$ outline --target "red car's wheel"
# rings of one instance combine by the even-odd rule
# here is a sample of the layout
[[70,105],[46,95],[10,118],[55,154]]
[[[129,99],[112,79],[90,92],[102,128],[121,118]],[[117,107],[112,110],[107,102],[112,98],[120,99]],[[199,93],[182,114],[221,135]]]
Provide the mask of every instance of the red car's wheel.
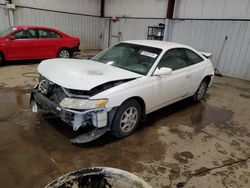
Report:
[[69,50],[65,48],[61,49],[60,49],[57,56],[59,58],[70,58],[71,56],[71,54]]

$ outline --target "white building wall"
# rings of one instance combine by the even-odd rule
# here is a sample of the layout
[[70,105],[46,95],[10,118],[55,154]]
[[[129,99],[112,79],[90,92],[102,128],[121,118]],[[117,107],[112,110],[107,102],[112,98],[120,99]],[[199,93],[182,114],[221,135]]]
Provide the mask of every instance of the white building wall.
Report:
[[166,18],[166,14],[167,10],[168,0],[105,0],[105,16],[112,17],[110,16],[127,17],[134,17],[153,18]]
[[[212,59],[215,67],[224,75],[250,80],[250,4],[250,0],[176,0],[174,15],[174,20],[171,21],[171,27],[168,29],[169,33],[169,40],[186,44],[192,46],[201,51],[213,52],[213,57]],[[225,41],[225,36],[228,39]]]
[[[147,32],[148,26],[158,26],[159,23],[164,23],[165,21],[168,3],[168,0],[105,0],[105,16],[108,17],[116,16],[119,17],[119,21],[115,23],[111,23],[111,31],[110,35],[116,35],[121,34],[119,40],[116,40],[116,42],[125,40],[140,39],[147,39]],[[103,48],[108,47],[108,30],[109,25],[107,23],[104,32],[105,33],[104,37]],[[115,44],[111,37],[110,45]]]
[[174,17],[175,18],[184,18],[205,19],[250,19],[250,0],[176,0],[175,6]]
[[[137,39],[137,40],[142,39],[147,39],[147,32],[148,26],[158,26],[159,23],[165,23],[165,19],[139,19],[123,18],[119,18],[119,21],[115,23],[111,22],[109,22],[109,18],[103,18],[103,22],[104,24],[102,28],[103,38],[102,48],[104,49],[108,47],[108,42],[111,45],[115,44],[116,42],[128,40],[132,40]],[[110,37],[109,39],[109,35],[112,36],[118,36],[120,32],[120,34],[121,34],[119,39],[115,40],[111,40],[114,38]],[[109,24],[111,24],[110,33],[109,32]]]
[[[211,52],[213,55],[212,60],[214,65],[223,75],[235,77],[250,80],[250,21],[224,21],[220,20],[216,21],[198,20],[173,20],[171,24],[170,41],[178,42],[189,45],[195,48],[200,51]],[[226,36],[227,40],[225,41]]]
[[95,15],[100,16],[101,0],[14,0],[14,3],[18,6],[24,6],[31,7],[35,8],[48,10],[61,11],[73,13],[82,14]]
[[121,31],[123,31],[122,35],[121,40],[133,40],[137,39],[138,40],[143,39],[147,39],[147,30],[148,26],[150,26],[154,25],[158,26],[159,23],[164,23],[165,19],[121,19]]
[[[4,5],[0,5],[0,32],[8,28],[9,26],[9,21],[8,12]],[[1,0],[0,2],[1,4]]]

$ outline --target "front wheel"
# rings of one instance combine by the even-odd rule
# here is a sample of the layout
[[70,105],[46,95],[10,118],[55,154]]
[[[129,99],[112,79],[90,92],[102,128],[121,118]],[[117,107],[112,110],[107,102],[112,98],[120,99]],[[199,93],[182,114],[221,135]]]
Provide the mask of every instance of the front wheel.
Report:
[[207,90],[208,86],[208,82],[205,80],[203,80],[199,86],[197,90],[193,96],[193,100],[196,101],[200,101],[204,96]]
[[60,50],[59,51],[57,55],[58,58],[70,58],[71,56],[71,54],[69,50],[65,48],[64,48]]
[[141,107],[139,103],[135,100],[134,99],[130,99],[122,104],[118,109],[113,120],[111,128],[111,132],[114,136],[118,138],[122,138],[128,136],[133,133],[139,124],[140,123],[141,115]]

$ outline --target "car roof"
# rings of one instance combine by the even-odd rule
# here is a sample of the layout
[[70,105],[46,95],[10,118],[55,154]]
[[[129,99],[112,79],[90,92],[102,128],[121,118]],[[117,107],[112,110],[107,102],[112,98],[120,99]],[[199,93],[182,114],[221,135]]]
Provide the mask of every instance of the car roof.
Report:
[[36,28],[40,29],[38,28],[43,29],[56,30],[53,28],[42,26],[31,26],[17,25],[19,26],[14,26],[14,28],[21,29],[35,28]]
[[158,48],[160,48],[164,50],[167,50],[173,48],[183,48],[194,49],[191,47],[183,44],[171,42],[166,41],[152,40],[127,40],[129,41],[124,41],[122,42],[128,43],[141,45],[146,46]]

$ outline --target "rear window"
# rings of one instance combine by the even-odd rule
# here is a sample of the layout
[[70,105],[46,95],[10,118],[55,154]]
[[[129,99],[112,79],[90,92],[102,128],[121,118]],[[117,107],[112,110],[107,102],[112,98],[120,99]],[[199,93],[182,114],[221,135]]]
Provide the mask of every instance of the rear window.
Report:
[[38,32],[39,39],[40,38],[62,38],[60,37],[62,36],[57,33],[53,31],[47,30],[43,30],[39,29]]
[[199,55],[192,51],[188,49],[185,49],[186,54],[188,61],[189,65],[192,65],[200,62],[204,60],[199,56]]

